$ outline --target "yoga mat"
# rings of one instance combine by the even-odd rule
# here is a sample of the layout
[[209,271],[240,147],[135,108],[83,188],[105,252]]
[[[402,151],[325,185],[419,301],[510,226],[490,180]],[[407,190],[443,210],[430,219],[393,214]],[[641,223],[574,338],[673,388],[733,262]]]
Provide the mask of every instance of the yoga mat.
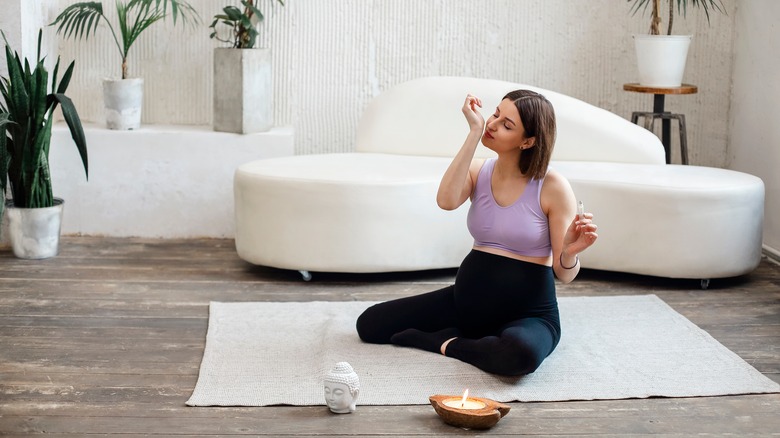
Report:
[[372,302],[271,302],[211,303],[206,345],[197,383],[187,406],[206,406],[324,405],[323,378],[336,362],[348,361],[359,375],[361,387],[357,405],[391,405],[428,404],[428,396],[435,394],[460,394],[468,387],[472,396],[489,398],[503,402],[644,398],[653,396],[682,397],[780,392],[780,386],[762,374],[654,295],[602,297],[559,297],[562,338],[557,348],[534,374],[516,378],[494,376],[453,358],[409,348],[361,343],[355,331],[356,318]]

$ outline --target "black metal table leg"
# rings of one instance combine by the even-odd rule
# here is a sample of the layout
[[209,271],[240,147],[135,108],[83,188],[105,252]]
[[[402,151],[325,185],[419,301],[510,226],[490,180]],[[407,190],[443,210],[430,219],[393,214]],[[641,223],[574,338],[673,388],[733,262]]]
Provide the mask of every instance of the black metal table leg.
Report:
[[627,83],[623,85],[623,90],[628,91],[650,94],[654,95],[653,112],[636,112],[632,113],[632,122],[638,124],[639,118],[645,117],[645,128],[654,132],[655,119],[660,118],[662,122],[662,131],[660,137],[665,153],[665,159],[667,164],[671,164],[671,120],[674,119],[678,120],[680,129],[681,160],[683,164],[688,164],[687,150],[687,135],[684,116],[680,114],[673,114],[664,110],[665,95],[669,94],[674,95],[681,95],[694,94],[698,92],[698,87],[691,84],[682,84],[676,87],[659,87],[643,85],[636,83]]
[[[665,117],[661,119],[662,129],[661,138],[665,153],[666,163],[671,164],[671,120]],[[657,114],[667,114],[664,110],[665,96],[664,94],[654,94],[653,112]]]

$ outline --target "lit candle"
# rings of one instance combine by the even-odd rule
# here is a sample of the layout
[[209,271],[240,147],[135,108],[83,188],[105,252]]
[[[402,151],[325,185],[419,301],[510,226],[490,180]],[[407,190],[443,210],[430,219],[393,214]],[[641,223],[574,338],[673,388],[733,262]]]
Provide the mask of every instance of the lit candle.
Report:
[[468,389],[466,389],[461,399],[454,398],[446,400],[443,403],[445,406],[458,409],[464,409],[468,410],[483,409],[486,407],[486,404],[480,401],[476,400],[468,399]]

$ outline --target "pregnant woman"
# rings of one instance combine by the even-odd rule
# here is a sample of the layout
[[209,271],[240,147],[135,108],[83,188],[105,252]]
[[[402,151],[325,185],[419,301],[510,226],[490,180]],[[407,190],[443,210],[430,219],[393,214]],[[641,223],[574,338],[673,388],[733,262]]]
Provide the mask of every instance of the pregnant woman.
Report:
[[[357,332],[364,342],[412,347],[438,353],[467,362],[485,371],[501,375],[518,376],[534,372],[558,344],[561,332],[554,277],[567,284],[576,277],[580,268],[578,255],[597,240],[597,228],[590,213],[577,213],[575,196],[568,180],[552,169],[548,169],[556,134],[555,114],[551,103],[542,95],[529,90],[517,90],[506,95],[486,122],[478,110],[483,105],[479,98],[468,94],[462,109],[470,128],[467,138],[442,178],[437,195],[437,203],[444,210],[454,210],[470,199],[467,226],[474,239],[474,247],[460,265],[453,285],[425,294],[380,303],[368,308],[357,320]],[[474,159],[479,141],[498,155],[495,159]]]

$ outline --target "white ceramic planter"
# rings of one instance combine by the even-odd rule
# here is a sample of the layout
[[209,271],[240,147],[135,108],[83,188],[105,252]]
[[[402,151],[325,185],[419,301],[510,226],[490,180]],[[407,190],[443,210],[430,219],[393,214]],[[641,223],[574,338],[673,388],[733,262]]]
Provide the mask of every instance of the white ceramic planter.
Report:
[[273,98],[272,61],[270,49],[248,49],[214,48],[213,127],[214,131],[245,134],[269,131],[273,126]]
[[7,226],[8,236],[15,256],[24,259],[43,259],[52,257],[57,255],[62,219],[64,200],[55,197],[54,206],[45,208],[17,208],[10,204],[6,204]]
[[676,35],[634,35],[635,47],[636,51],[640,85],[658,87],[677,87],[681,86],[685,68],[689,46],[691,41],[691,35],[680,36]]
[[105,79],[103,83],[104,104],[106,115],[106,124],[108,129],[119,130],[131,130],[140,128],[143,102],[143,78],[133,78],[131,79]]

